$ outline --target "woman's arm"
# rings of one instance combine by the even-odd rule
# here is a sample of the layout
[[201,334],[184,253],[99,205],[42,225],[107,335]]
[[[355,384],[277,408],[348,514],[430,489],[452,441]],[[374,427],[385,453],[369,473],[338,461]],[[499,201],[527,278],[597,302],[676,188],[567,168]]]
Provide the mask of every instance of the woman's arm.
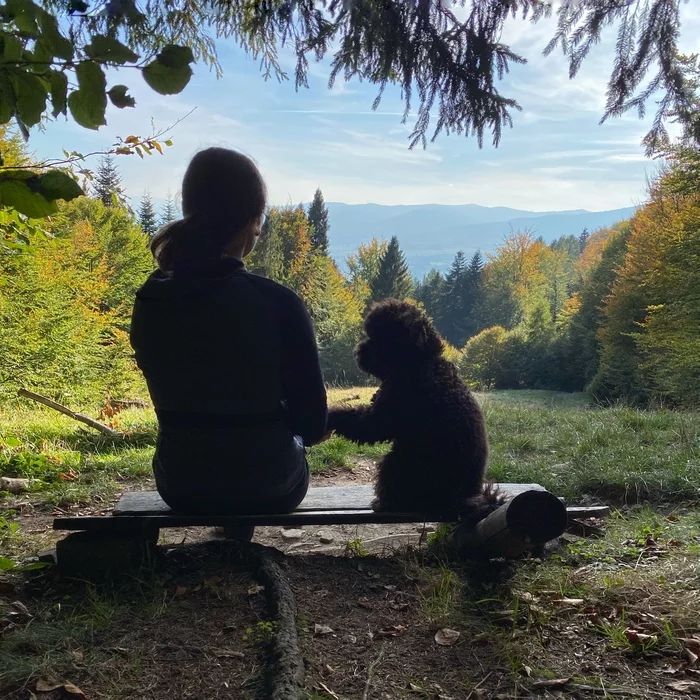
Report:
[[289,291],[279,315],[283,348],[282,369],[283,387],[290,419],[290,426],[294,433],[301,437],[305,445],[311,445],[319,441],[326,434],[327,399],[312,322],[300,299]]

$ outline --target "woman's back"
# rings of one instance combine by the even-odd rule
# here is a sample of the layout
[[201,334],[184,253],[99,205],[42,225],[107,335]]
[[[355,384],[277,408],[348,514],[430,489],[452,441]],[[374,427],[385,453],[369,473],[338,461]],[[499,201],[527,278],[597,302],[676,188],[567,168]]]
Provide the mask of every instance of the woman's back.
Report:
[[167,225],[153,238],[152,247],[158,267],[137,293],[131,324],[131,341],[138,364],[146,379],[160,425],[153,466],[158,490],[169,504],[179,508],[242,510],[291,509],[302,499],[309,481],[304,446],[316,442],[325,434],[326,397],[311,320],[301,300],[289,288],[247,272],[241,259],[253,249],[264,219],[265,189],[260,174],[251,160],[230,150],[214,148],[198,153],[188,167],[183,183],[183,219]]

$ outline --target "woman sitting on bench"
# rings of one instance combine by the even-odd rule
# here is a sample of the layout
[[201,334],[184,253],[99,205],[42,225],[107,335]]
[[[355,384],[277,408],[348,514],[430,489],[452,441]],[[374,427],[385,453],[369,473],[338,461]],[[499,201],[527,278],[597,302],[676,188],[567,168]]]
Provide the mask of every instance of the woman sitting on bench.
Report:
[[243,260],[255,247],[265,217],[266,187],[254,161],[230,149],[210,148],[195,155],[185,173],[182,188],[183,219],[164,226],[150,243],[158,268],[137,292],[131,327],[131,341],[138,365],[145,376],[158,419],[159,431],[153,465],[158,492],[172,509],[227,514],[290,512],[305,498],[309,476],[304,447],[324,437],[327,411],[325,390],[311,320],[301,300],[290,290],[277,283],[246,271]]

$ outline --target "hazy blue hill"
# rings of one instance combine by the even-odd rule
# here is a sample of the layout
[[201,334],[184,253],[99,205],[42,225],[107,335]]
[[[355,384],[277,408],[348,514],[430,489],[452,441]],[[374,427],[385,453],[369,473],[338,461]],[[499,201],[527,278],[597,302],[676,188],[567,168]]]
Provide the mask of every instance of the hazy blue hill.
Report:
[[578,235],[585,227],[591,231],[630,217],[635,211],[634,207],[598,212],[582,210],[535,212],[502,207],[485,207],[477,205],[401,205],[389,206],[373,204],[351,205],[329,201],[331,254],[341,263],[362,242],[366,242],[375,236],[387,239],[394,235],[398,237],[413,274],[421,276],[432,267],[447,268],[457,250],[462,250],[469,255],[479,248],[485,253],[490,252],[511,232],[527,229],[549,242],[562,235]]

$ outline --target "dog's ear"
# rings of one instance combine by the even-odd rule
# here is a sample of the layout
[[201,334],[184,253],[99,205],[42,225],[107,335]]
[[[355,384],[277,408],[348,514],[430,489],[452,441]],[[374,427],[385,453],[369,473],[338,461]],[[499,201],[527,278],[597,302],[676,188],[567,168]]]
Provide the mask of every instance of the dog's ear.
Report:
[[423,355],[434,357],[441,355],[444,349],[444,343],[442,339],[428,317],[416,309],[420,315],[410,326],[410,331],[413,343],[418,351]]

